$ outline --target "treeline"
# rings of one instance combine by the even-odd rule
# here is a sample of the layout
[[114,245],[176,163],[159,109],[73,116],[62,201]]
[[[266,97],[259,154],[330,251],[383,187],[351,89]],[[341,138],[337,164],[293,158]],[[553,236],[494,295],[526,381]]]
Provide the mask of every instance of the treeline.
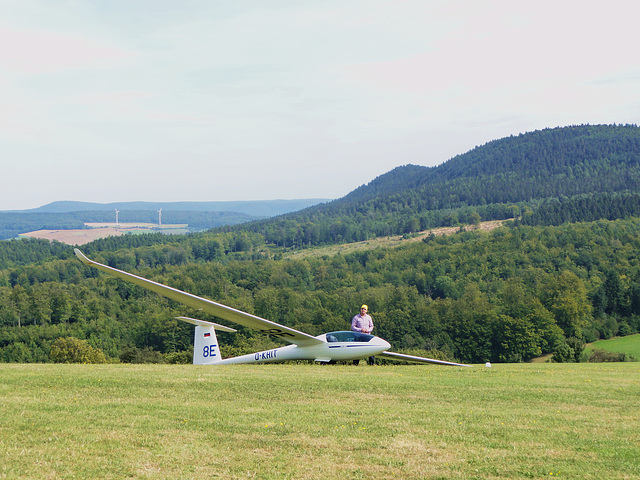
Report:
[[476,224],[482,221],[512,219],[520,213],[520,206],[511,204],[497,204],[430,211],[426,210],[416,213],[412,211],[402,214],[395,207],[389,209],[381,202],[369,204],[358,210],[352,210],[342,214],[299,215],[297,220],[290,218],[282,218],[272,221],[251,223],[236,227],[224,227],[213,231],[252,231],[263,235],[266,241],[282,247],[299,248],[307,246],[326,245],[364,241],[378,237],[412,233],[433,228]]
[[[572,197],[561,196],[534,202],[521,202],[517,204],[496,204],[461,207],[457,209],[433,210],[404,216],[392,211],[382,214],[385,209],[384,204],[370,205],[368,210],[353,211],[343,217],[331,217],[327,215],[325,220],[312,221],[311,217],[300,216],[302,223],[289,219],[244,225],[249,230],[254,230],[264,236],[267,242],[280,246],[300,248],[306,246],[365,241],[377,237],[412,233],[442,227],[476,225],[482,221],[514,219],[518,225],[560,225],[564,223],[590,222],[601,219],[610,220],[640,216],[640,194],[627,192],[576,195]],[[237,228],[229,227],[219,231],[233,231]],[[373,200],[368,203],[374,204]]]
[[[334,243],[360,241],[379,236],[405,234],[414,231],[473,222],[478,217],[484,221],[511,218],[549,199],[637,191],[640,186],[640,128],[634,125],[589,126],[584,125],[537,131],[493,141],[432,168],[409,165],[396,168],[338,200],[274,218],[229,228],[233,230],[249,230],[263,234],[267,241],[283,246],[321,245]],[[588,220],[602,217],[594,212]]]
[[20,234],[32,231],[47,229],[80,229],[84,227],[84,221],[76,215],[67,213],[63,214],[53,213],[16,213],[0,212],[0,240],[15,238]]
[[0,271],[6,270],[18,266],[36,264],[56,258],[66,258],[72,253],[72,249],[68,246],[58,242],[51,242],[41,239],[25,239],[23,240],[4,241],[0,242]]
[[601,219],[611,220],[625,218],[633,216],[640,216],[640,194],[635,193],[623,193],[580,195],[569,198],[565,197],[548,199],[533,209],[527,208],[517,222],[526,225],[559,225],[563,223],[572,223],[593,221]]
[[[396,350],[427,350],[465,362],[523,361],[547,352],[567,360],[582,342],[640,330],[640,263],[636,260],[640,244],[640,218],[631,219],[545,227],[517,225],[488,232],[463,232],[447,237],[433,237],[395,249],[376,249],[341,255],[278,260],[264,248],[264,238],[253,233],[186,236],[178,242],[109,251],[94,251],[91,256],[99,261],[313,334],[349,328],[349,320],[362,302],[370,305],[378,335],[390,341]],[[0,361],[50,361],[51,344],[60,338],[78,338],[112,358],[129,359],[143,352],[179,355],[191,349],[192,327],[174,319],[179,315],[200,316],[176,303],[86,267],[74,258],[60,258],[37,265],[16,267],[0,271]],[[221,334],[224,355],[245,353],[268,342],[261,334],[241,328],[237,335]]]

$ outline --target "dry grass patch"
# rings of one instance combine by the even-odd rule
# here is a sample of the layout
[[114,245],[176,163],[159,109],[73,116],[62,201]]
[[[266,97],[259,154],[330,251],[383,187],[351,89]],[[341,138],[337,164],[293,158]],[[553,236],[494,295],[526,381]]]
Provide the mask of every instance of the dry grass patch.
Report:
[[409,236],[397,235],[384,237],[380,237],[365,241],[309,248],[288,252],[285,257],[299,259],[311,256],[321,256],[325,255],[332,256],[338,254],[348,254],[356,251],[380,248],[391,248],[422,240],[432,234],[436,236],[456,234],[461,228],[467,231],[490,231],[504,225],[507,220],[492,221],[482,222],[478,225],[467,225],[455,227],[443,227],[417,232]]

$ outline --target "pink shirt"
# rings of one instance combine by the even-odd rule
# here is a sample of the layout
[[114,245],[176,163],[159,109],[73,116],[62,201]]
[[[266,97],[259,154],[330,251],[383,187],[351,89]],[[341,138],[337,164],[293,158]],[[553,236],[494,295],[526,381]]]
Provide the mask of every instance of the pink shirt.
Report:
[[357,332],[363,332],[363,330],[369,333],[373,330],[373,322],[371,316],[367,314],[363,316],[360,314],[358,314],[353,317],[351,326],[351,330]]

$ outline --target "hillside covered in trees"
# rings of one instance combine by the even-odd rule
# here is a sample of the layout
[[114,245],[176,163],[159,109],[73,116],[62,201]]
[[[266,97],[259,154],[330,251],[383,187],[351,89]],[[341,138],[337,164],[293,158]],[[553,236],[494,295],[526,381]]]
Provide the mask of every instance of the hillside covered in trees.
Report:
[[[640,158],[640,128],[634,125],[594,126],[585,125],[536,131],[493,141],[454,158],[436,167],[401,166],[360,187],[341,199],[275,218],[245,224],[234,229],[250,230],[264,235],[267,241],[284,246],[316,245],[367,240],[372,237],[407,233],[439,227],[473,223],[482,220],[498,220],[522,216],[524,223],[537,225],[558,224],[575,217],[577,222],[639,214]],[[535,217],[530,216],[541,206],[546,207]]]
[[[430,354],[470,362],[523,361],[548,352],[569,356],[581,342],[636,332],[640,329],[640,218],[545,227],[513,225],[489,232],[463,232],[447,237],[431,237],[393,249],[378,249],[343,255],[278,260],[262,248],[263,238],[256,234],[226,234],[185,237],[182,241],[92,253],[94,259],[314,334],[347,328],[355,307],[366,301],[374,315],[377,334],[389,340],[396,349],[431,350]],[[120,358],[129,352],[150,351],[172,355],[189,350],[192,340],[192,328],[173,319],[179,315],[199,315],[166,299],[83,266],[66,246],[63,251],[52,250],[48,261],[3,270],[0,279],[0,358],[4,361],[48,361],[51,344],[58,338],[73,337],[86,340],[110,357]],[[266,338],[242,327],[239,334],[220,336],[225,356],[265,346]],[[22,248],[40,248],[40,242],[25,241]]]
[[[524,361],[549,352],[560,362],[580,359],[583,342],[640,332],[640,219],[637,183],[640,154],[637,126],[548,129],[490,143],[437,168],[402,166],[337,201],[272,220],[181,236],[148,235],[107,238],[83,246],[84,252],[98,261],[314,334],[346,328],[360,303],[370,305],[378,335],[390,341],[396,350],[468,362]],[[58,339],[72,337],[103,351],[107,358],[124,361],[179,361],[189,358],[193,328],[174,319],[179,315],[200,316],[181,305],[83,266],[75,257],[70,246],[34,240],[0,242],[0,362],[51,362],[51,347]],[[471,224],[490,215],[510,217],[520,217],[491,232],[463,231],[444,238],[432,236],[395,248],[378,248],[346,254],[287,257],[292,246],[338,242],[391,233],[409,220],[415,229],[400,228],[400,234],[423,228],[422,218],[460,225],[467,214]],[[219,335],[225,357],[271,346],[273,340],[241,327],[239,333]],[[483,189],[481,200],[461,192],[479,183],[496,187]],[[537,152],[545,142],[549,145],[543,154]]]

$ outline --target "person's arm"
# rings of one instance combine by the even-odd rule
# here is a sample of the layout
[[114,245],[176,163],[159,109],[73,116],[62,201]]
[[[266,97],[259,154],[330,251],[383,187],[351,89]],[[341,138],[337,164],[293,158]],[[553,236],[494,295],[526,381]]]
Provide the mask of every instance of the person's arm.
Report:
[[359,324],[357,316],[354,316],[352,320],[351,326],[351,330],[355,332],[361,332],[363,331]]

